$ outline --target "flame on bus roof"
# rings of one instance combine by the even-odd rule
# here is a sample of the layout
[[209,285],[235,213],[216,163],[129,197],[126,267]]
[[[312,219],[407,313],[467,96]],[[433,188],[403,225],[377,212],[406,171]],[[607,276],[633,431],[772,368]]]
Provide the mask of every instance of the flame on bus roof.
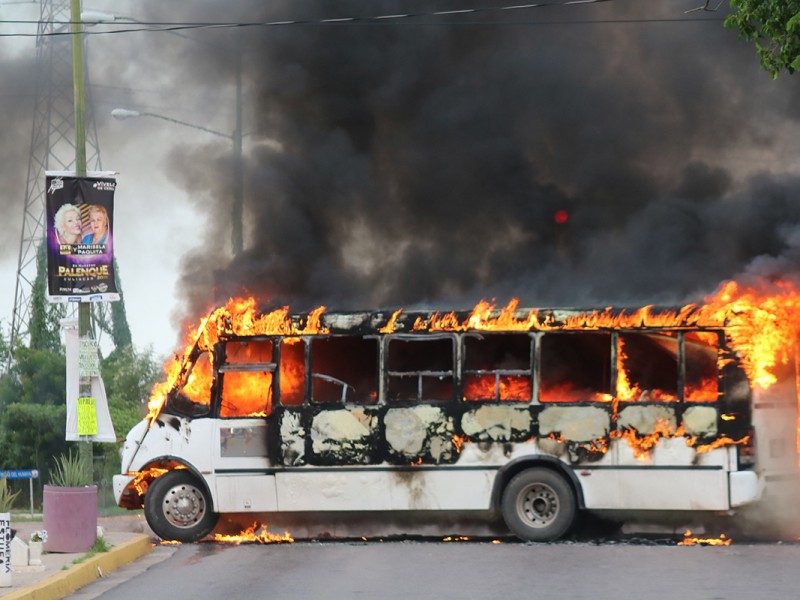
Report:
[[[411,331],[453,332],[466,331],[529,331],[633,329],[647,327],[725,327],[732,350],[736,352],[752,385],[766,390],[776,382],[776,368],[787,363],[800,327],[800,293],[789,281],[763,282],[747,286],[729,280],[701,304],[688,304],[676,310],[666,310],[648,306],[633,310],[609,307],[599,310],[557,312],[552,310],[519,309],[519,298],[514,298],[498,310],[493,302],[482,300],[468,314],[453,312],[433,312],[415,317]],[[150,397],[148,417],[152,420],[158,415],[169,391],[186,383],[192,361],[201,351],[212,351],[216,342],[225,337],[259,335],[299,336],[330,333],[321,321],[327,307],[321,306],[301,317],[290,315],[288,305],[260,314],[255,297],[231,299],[223,306],[214,310],[189,333],[184,350],[165,367],[166,380],[154,387]],[[403,309],[395,310],[377,332],[390,333],[398,330]]]

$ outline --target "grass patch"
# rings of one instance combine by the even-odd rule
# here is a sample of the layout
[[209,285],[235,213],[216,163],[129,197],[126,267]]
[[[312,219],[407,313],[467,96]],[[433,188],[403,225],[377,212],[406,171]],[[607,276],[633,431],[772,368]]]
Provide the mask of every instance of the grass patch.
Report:
[[36,512],[32,517],[29,511],[21,512],[15,511],[11,511],[11,517],[12,523],[31,522],[41,522],[43,519],[41,513],[37,514]]
[[[73,560],[71,564],[77,565],[90,559],[100,553],[108,552],[111,548],[103,537],[98,537],[95,542],[91,550],[82,556]],[[63,570],[67,569],[69,566],[65,566]]]

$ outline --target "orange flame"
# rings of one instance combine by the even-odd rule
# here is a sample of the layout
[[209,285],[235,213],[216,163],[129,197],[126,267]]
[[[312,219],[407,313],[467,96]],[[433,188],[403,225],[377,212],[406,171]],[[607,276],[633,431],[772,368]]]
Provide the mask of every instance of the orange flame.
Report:
[[384,327],[378,329],[379,332],[389,334],[394,332],[397,320],[403,309],[397,309],[393,314],[390,319]]
[[268,532],[266,524],[261,524],[259,529],[258,523],[254,522],[250,527],[235,535],[215,534],[213,538],[215,542],[230,543],[237,545],[244,543],[259,543],[263,544],[278,543],[291,543],[295,541],[291,536],[287,530],[281,535],[275,534]]
[[[255,298],[231,298],[224,306],[216,309],[208,316],[202,319],[200,323],[188,336],[188,341],[182,357],[176,357],[166,368],[166,381],[153,387],[148,405],[148,418],[152,421],[158,415],[170,390],[192,383],[192,376],[196,379],[198,388],[207,393],[210,388],[211,376],[210,367],[207,372],[195,373],[196,367],[189,376],[188,370],[192,362],[193,354],[203,351],[213,352],[214,345],[224,336],[273,335],[295,336],[324,333],[328,333],[327,329],[321,325],[321,316],[327,307],[321,306],[310,312],[304,324],[289,318],[289,307],[285,306],[265,314],[257,314]],[[184,393],[192,399],[192,395],[184,389]]]
[[[651,433],[641,434],[633,428],[609,431],[608,438],[601,438],[588,442],[581,442],[576,444],[591,454],[606,454],[609,447],[609,441],[616,439],[624,440],[632,450],[636,460],[643,462],[650,462],[652,455],[652,451],[662,438],[673,438],[684,437],[687,447],[693,447],[698,454],[704,453],[722,446],[746,444],[751,438],[747,436],[737,440],[724,436],[708,444],[696,445],[698,437],[694,436],[687,436],[683,424],[675,428],[668,420],[658,419],[655,424]],[[559,433],[549,433],[547,439],[564,443],[571,443]]]
[[[519,298],[514,298],[498,311],[493,303],[481,300],[463,321],[455,312],[416,318],[412,331],[519,330],[588,330],[653,327],[685,328],[690,327],[725,327],[731,349],[739,358],[752,386],[767,389],[777,381],[777,368],[788,363],[791,349],[800,331],[800,294],[788,281],[764,282],[747,287],[730,280],[700,305],[689,304],[677,310],[656,310],[652,305],[633,311],[606,309],[576,313],[561,317],[551,311],[519,310]],[[290,317],[288,306],[263,314],[257,313],[255,298],[232,299],[200,321],[199,326],[189,333],[186,349],[167,368],[166,381],[155,386],[150,397],[148,417],[152,420],[159,413],[168,392],[180,386],[190,399],[201,401],[211,388],[211,367],[189,369],[197,354],[203,351],[213,352],[214,345],[222,336],[269,335],[295,336],[328,333],[320,319],[326,307],[316,308],[305,320]],[[695,381],[687,381],[684,397],[687,401],[702,402],[715,400],[719,395],[714,378],[708,377]],[[624,349],[620,348],[618,357],[619,387],[616,399],[635,399],[640,393],[627,377]],[[386,333],[394,332],[402,309],[398,309],[380,331]],[[509,391],[501,398],[527,400],[520,392]],[[675,396],[663,391],[659,397],[648,400],[675,401]],[[541,389],[541,401],[550,401],[551,390]],[[703,344],[702,332],[690,332]],[[611,400],[610,395],[606,394],[594,400]],[[288,380],[288,371],[280,374]]]
[[154,479],[168,471],[168,469],[154,467],[135,473],[135,478],[130,482],[128,486],[136,491],[139,496],[144,496],[148,488],[150,483]]
[[512,298],[508,304],[502,308],[497,316],[492,316],[495,311],[495,305],[484,300],[480,301],[465,320],[461,323],[455,312],[451,312],[443,314],[436,312],[427,319],[418,316],[411,331],[455,331],[478,330],[511,331],[527,331],[538,327],[537,310],[529,310],[524,318],[516,318],[515,314],[519,305],[519,298]]
[[464,398],[475,400],[492,400],[496,398],[502,401],[517,401],[528,402],[531,398],[531,388],[529,378],[517,376],[501,376],[497,382],[495,375],[467,375],[464,382]]
[[726,436],[723,436],[708,444],[695,446],[696,453],[705,453],[717,448],[729,445],[736,445],[747,444],[750,440],[750,436],[746,436],[738,440],[734,440]]
[[677,544],[680,546],[693,546],[697,545],[720,546],[730,546],[733,540],[724,534],[720,534],[719,538],[704,538],[692,537],[692,531],[687,529],[684,534],[684,539]]
[[767,389],[777,381],[775,369],[788,364],[791,351],[800,332],[800,294],[789,281],[760,284],[763,289],[743,288],[733,280],[724,284],[718,293],[706,300],[706,306],[701,310],[703,319],[725,321],[733,350],[739,354],[744,369],[753,386]]

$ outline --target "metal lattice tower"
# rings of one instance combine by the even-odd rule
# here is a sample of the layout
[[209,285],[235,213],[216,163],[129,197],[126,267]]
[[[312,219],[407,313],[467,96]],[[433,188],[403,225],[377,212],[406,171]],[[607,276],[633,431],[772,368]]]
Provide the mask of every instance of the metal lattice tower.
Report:
[[[45,220],[45,170],[75,170],[75,149],[72,54],[70,29],[71,7],[70,0],[41,0],[41,9],[36,42],[36,82],[30,152],[28,166],[12,325],[10,337],[11,347],[17,342],[28,343],[30,336],[30,321],[32,314],[33,288],[37,273],[37,252],[46,235]],[[88,171],[102,170],[87,68],[86,75],[86,152]],[[94,308],[95,318],[101,325],[108,324],[111,311],[106,303],[98,303]]]

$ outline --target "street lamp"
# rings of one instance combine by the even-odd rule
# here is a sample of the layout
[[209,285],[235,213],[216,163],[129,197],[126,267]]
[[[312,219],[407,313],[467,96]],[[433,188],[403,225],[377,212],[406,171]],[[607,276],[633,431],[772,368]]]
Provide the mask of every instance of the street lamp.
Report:
[[[160,119],[230,139],[233,144],[233,185],[232,230],[231,244],[234,257],[239,256],[243,250],[243,187],[242,154],[242,71],[241,51],[235,53],[236,84],[235,107],[235,127],[232,134],[227,134],[194,124],[152,113],[120,109],[112,109],[112,116],[118,119],[125,119],[146,116]],[[94,10],[85,10],[81,12],[81,20],[87,25],[119,22],[142,23],[137,19]],[[219,47],[219,45],[192,37],[175,31],[166,31],[170,34],[197,42]]]
[[[232,134],[228,134],[199,125],[151,112],[143,112],[122,108],[116,108],[111,111],[111,115],[116,119],[123,120],[134,118],[147,117],[155,118],[190,128],[199,130],[231,140],[233,144],[233,183],[232,238],[232,248],[234,256],[240,255],[243,250],[243,229],[242,225],[243,211],[243,189],[241,112],[237,110],[237,118],[236,127]],[[236,104],[240,106],[240,102]]]

